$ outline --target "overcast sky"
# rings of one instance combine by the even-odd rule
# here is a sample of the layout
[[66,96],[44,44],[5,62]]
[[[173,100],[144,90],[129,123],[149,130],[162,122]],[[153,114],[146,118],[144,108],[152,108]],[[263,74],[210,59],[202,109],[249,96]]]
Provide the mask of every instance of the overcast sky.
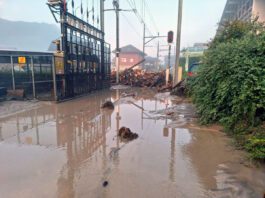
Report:
[[[220,20],[226,1],[227,0],[184,0],[183,21],[182,41],[181,44],[182,47],[192,46],[196,42],[206,42],[213,38],[217,29],[217,25]],[[47,0],[0,0],[0,17],[4,19],[26,21],[43,22],[55,24],[55,22],[46,4]],[[177,20],[177,16],[178,0],[146,0],[149,9],[146,13],[146,20],[148,28],[154,34],[159,31],[161,35],[166,35],[169,30],[176,32]],[[121,38],[120,45],[123,46],[131,43],[142,50],[142,42],[143,26],[133,12],[123,12],[121,15]],[[111,43],[113,50],[115,47],[115,16],[114,12],[106,12],[106,41]],[[131,8],[128,2],[133,2],[133,0],[120,0],[121,8],[125,9],[129,9]],[[142,13],[141,4],[142,0],[134,0],[137,8],[140,14]],[[155,56],[156,52],[155,48],[151,47],[147,49],[148,54]],[[85,9],[87,2],[91,10],[93,0],[83,0]],[[112,0],[106,0],[106,8],[113,8],[112,4]],[[95,10],[98,10],[99,6],[99,0],[94,0]],[[149,44],[152,46],[157,46],[157,40]],[[76,7],[80,4],[81,0],[75,0]],[[166,44],[166,39],[161,39],[161,44]],[[80,13],[80,8],[76,11]],[[151,13],[152,17],[148,14]]]

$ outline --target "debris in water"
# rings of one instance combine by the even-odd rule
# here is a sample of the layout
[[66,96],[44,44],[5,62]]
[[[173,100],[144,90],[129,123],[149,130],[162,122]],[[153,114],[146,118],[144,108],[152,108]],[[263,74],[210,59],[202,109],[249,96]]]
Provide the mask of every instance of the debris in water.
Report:
[[126,93],[126,92],[122,94],[122,97],[125,97],[123,98],[128,97],[136,97],[136,94],[134,93]]
[[158,92],[167,92],[172,90],[172,83],[167,84],[169,85],[165,85],[159,88],[158,87]]
[[174,112],[166,112],[167,117],[168,116],[170,116],[174,115]]
[[119,131],[118,136],[124,140],[129,141],[131,141],[138,138],[138,134],[134,133],[132,133],[130,129],[125,127],[122,127]]
[[107,187],[109,183],[108,181],[104,181],[102,185],[104,186],[102,187]]
[[7,90],[7,97],[13,100],[24,100],[25,96],[25,90],[23,89],[18,89],[14,90]]
[[102,108],[106,109],[104,108],[109,109],[113,110],[114,108],[114,104],[110,101],[108,101],[104,103],[101,108]]
[[188,92],[187,84],[187,80],[185,79],[181,81],[174,87],[173,88],[171,92],[171,95],[175,95],[181,97],[185,97],[187,92]]
[[[131,68],[124,71],[124,72],[120,74],[120,82],[121,84],[135,87],[160,87],[164,85],[165,85],[165,71],[159,72],[147,72],[143,70],[139,69],[132,70]],[[112,72],[111,77],[111,82],[114,83],[116,82],[116,73],[114,72]]]

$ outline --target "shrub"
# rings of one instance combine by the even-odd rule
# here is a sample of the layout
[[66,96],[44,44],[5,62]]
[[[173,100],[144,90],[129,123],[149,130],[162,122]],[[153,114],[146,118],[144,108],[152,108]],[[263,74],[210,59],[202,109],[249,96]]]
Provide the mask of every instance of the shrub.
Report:
[[[250,129],[259,125],[264,121],[265,115],[265,33],[263,25],[256,22],[245,23],[236,21],[228,25],[224,30],[222,34],[218,35],[210,45],[210,47],[204,55],[203,62],[197,77],[191,83],[191,88],[192,96],[202,123],[205,124],[216,122],[223,124],[227,130],[236,135],[245,134]],[[254,137],[248,140],[247,149],[255,153],[253,157],[257,158],[264,157],[264,148],[258,149],[264,146],[264,140],[259,141]],[[260,152],[254,152],[256,148]]]
[[255,159],[259,159],[264,160],[265,158],[265,138],[261,138],[253,137],[249,139],[245,147],[251,154],[251,157]]

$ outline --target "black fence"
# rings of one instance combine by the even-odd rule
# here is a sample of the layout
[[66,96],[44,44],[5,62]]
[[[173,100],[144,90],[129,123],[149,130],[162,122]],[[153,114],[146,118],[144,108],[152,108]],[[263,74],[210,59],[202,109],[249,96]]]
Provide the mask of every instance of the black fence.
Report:
[[69,98],[105,88],[110,86],[110,45],[104,42],[104,32],[78,17],[68,12],[67,5],[60,1],[48,1],[48,5],[57,23],[60,23],[61,29],[61,39],[57,48],[58,52],[62,53],[61,60],[58,56],[55,61],[56,69],[56,78],[58,95],[59,99]]

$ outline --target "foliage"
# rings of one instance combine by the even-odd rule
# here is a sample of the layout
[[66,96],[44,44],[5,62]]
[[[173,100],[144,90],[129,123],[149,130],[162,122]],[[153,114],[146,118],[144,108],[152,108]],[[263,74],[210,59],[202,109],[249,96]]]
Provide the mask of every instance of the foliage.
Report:
[[247,150],[251,153],[252,158],[257,159],[263,159],[264,161],[265,157],[265,138],[261,138],[254,137],[250,138],[247,142],[246,146],[245,146]]
[[[237,136],[250,135],[246,132],[261,124],[265,119],[265,33],[263,24],[258,23],[255,21],[248,23],[236,21],[227,25],[222,33],[213,40],[208,51],[204,54],[203,63],[197,77],[190,83],[192,96],[202,123],[205,124],[216,122],[223,124],[228,131]],[[264,140],[254,137],[250,139],[242,142],[247,143],[246,149],[254,153],[253,158],[264,158]]]
[[[182,78],[184,79],[188,77],[188,72],[184,70],[186,69],[185,66],[186,62],[186,58],[185,57],[181,57],[180,60],[180,65],[182,68],[183,73],[182,74]],[[189,66],[190,66],[196,63],[201,62],[202,56],[197,56],[199,57],[189,57]]]

